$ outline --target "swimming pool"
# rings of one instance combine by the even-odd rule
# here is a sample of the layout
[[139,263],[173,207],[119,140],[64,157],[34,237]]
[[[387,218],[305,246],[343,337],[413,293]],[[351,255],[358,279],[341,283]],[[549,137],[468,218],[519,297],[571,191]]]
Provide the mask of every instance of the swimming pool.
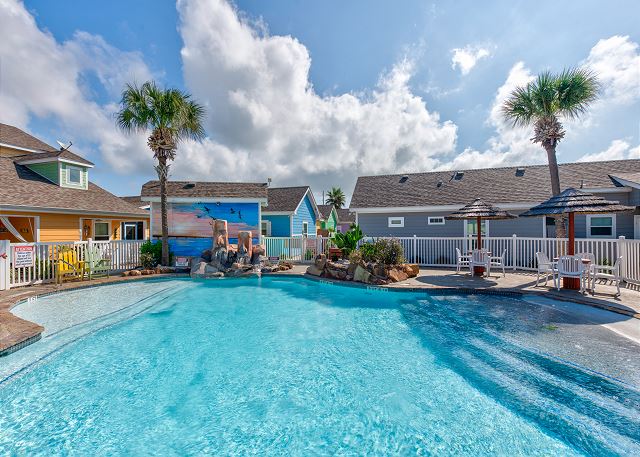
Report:
[[[521,299],[495,296],[438,297],[417,293],[384,292],[322,284],[304,279],[271,277],[262,279],[197,281],[179,280],[127,283],[53,295],[15,308],[16,315],[50,322],[44,340],[0,360],[0,364],[21,366],[17,374],[0,374],[0,448],[19,455],[209,454],[308,455],[324,454],[425,455],[634,455],[640,454],[640,405],[638,345],[609,331],[571,316],[570,304],[534,304]],[[83,309],[75,318],[69,309]]]

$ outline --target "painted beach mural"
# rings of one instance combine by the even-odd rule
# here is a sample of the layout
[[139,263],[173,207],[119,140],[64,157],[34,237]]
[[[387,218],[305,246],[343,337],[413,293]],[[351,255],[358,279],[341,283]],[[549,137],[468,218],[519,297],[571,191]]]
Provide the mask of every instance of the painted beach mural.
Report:
[[[181,256],[196,256],[206,249],[210,249],[212,245],[212,222],[217,219],[226,219],[228,224],[229,243],[237,243],[238,231],[252,231],[254,244],[258,242],[259,228],[259,203],[233,203],[211,202],[199,202],[197,203],[168,203],[169,245],[174,255]],[[159,203],[153,203],[152,208],[152,232],[154,238],[161,238],[161,216]]]

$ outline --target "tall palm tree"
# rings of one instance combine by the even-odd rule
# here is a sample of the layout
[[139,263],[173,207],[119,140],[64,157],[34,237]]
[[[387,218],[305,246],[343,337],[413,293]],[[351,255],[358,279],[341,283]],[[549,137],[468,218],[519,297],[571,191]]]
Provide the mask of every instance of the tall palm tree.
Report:
[[134,84],[127,84],[122,94],[120,109],[116,115],[118,127],[126,133],[141,132],[150,132],[147,143],[157,161],[155,168],[160,182],[162,239],[162,265],[169,265],[168,232],[167,203],[167,183],[169,167],[168,162],[174,160],[178,143],[186,139],[203,139],[205,132],[202,124],[205,112],[203,107],[191,99],[191,95],[176,89],[160,89],[153,80],[138,86]]
[[[557,195],[561,192],[559,173],[556,155],[556,145],[565,136],[565,131],[559,118],[570,119],[576,119],[585,114],[591,104],[597,99],[600,85],[595,74],[587,69],[574,68],[565,70],[559,74],[553,74],[549,72],[543,72],[533,81],[524,86],[514,89],[502,106],[503,117],[514,126],[526,127],[533,126],[534,135],[531,141],[542,145],[547,153],[553,195]],[[563,217],[556,218],[556,236],[563,239],[566,235]]]
[[325,201],[325,204],[333,205],[336,209],[340,209],[344,206],[346,199],[345,195],[342,190],[338,187],[332,187],[332,189],[328,192],[327,197]]

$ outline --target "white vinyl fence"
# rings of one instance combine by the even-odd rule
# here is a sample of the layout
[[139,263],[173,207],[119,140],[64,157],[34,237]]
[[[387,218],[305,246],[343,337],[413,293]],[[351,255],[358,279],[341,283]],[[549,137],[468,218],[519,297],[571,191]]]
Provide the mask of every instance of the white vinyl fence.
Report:
[[[535,256],[536,252],[544,252],[551,258],[564,254],[567,249],[567,239],[520,237],[514,235],[510,237],[483,237],[483,246],[497,256],[505,252],[506,265],[513,270],[535,270],[537,266]],[[454,267],[456,263],[456,247],[464,254],[476,247],[476,239],[468,237],[414,237],[395,238],[402,244],[407,261],[429,267]],[[640,240],[629,240],[622,237],[616,239],[575,239],[575,253],[589,252],[595,255],[596,263],[612,265],[618,256],[623,256],[622,273],[626,281],[640,284]],[[267,256],[298,262],[309,262],[319,253],[327,253],[330,242],[328,238],[274,237],[263,237],[262,241],[265,246]],[[374,238],[365,238],[362,242],[370,241]]]
[[[100,250],[103,258],[111,259],[111,269],[115,272],[133,268],[140,265],[140,247],[144,241],[114,240],[112,241],[53,242],[19,243],[7,243],[9,247],[7,253],[5,277],[5,283],[4,288],[29,285],[55,281],[55,269],[56,261],[63,250],[72,249],[76,252],[77,260],[82,261],[86,260],[89,247],[94,246]],[[35,258],[34,266],[26,267],[14,267],[13,262],[15,251],[23,246],[34,246]],[[0,290],[2,290],[2,283],[0,283]]]

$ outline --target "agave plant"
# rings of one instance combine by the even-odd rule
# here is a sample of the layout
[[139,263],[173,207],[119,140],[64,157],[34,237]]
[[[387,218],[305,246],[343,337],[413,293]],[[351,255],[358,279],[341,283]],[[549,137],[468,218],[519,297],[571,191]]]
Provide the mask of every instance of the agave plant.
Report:
[[[576,68],[565,70],[559,74],[553,74],[549,72],[542,72],[536,79],[525,86],[518,87],[512,92],[502,106],[503,117],[514,126],[526,127],[533,126],[534,135],[531,141],[542,145],[547,154],[551,180],[552,194],[557,195],[561,193],[558,165],[556,155],[556,145],[565,137],[565,130],[559,118],[570,119],[576,119],[585,114],[592,103],[597,99],[600,85],[595,74],[587,69]],[[556,236],[560,238],[566,235],[565,229],[562,219],[556,219]]]

